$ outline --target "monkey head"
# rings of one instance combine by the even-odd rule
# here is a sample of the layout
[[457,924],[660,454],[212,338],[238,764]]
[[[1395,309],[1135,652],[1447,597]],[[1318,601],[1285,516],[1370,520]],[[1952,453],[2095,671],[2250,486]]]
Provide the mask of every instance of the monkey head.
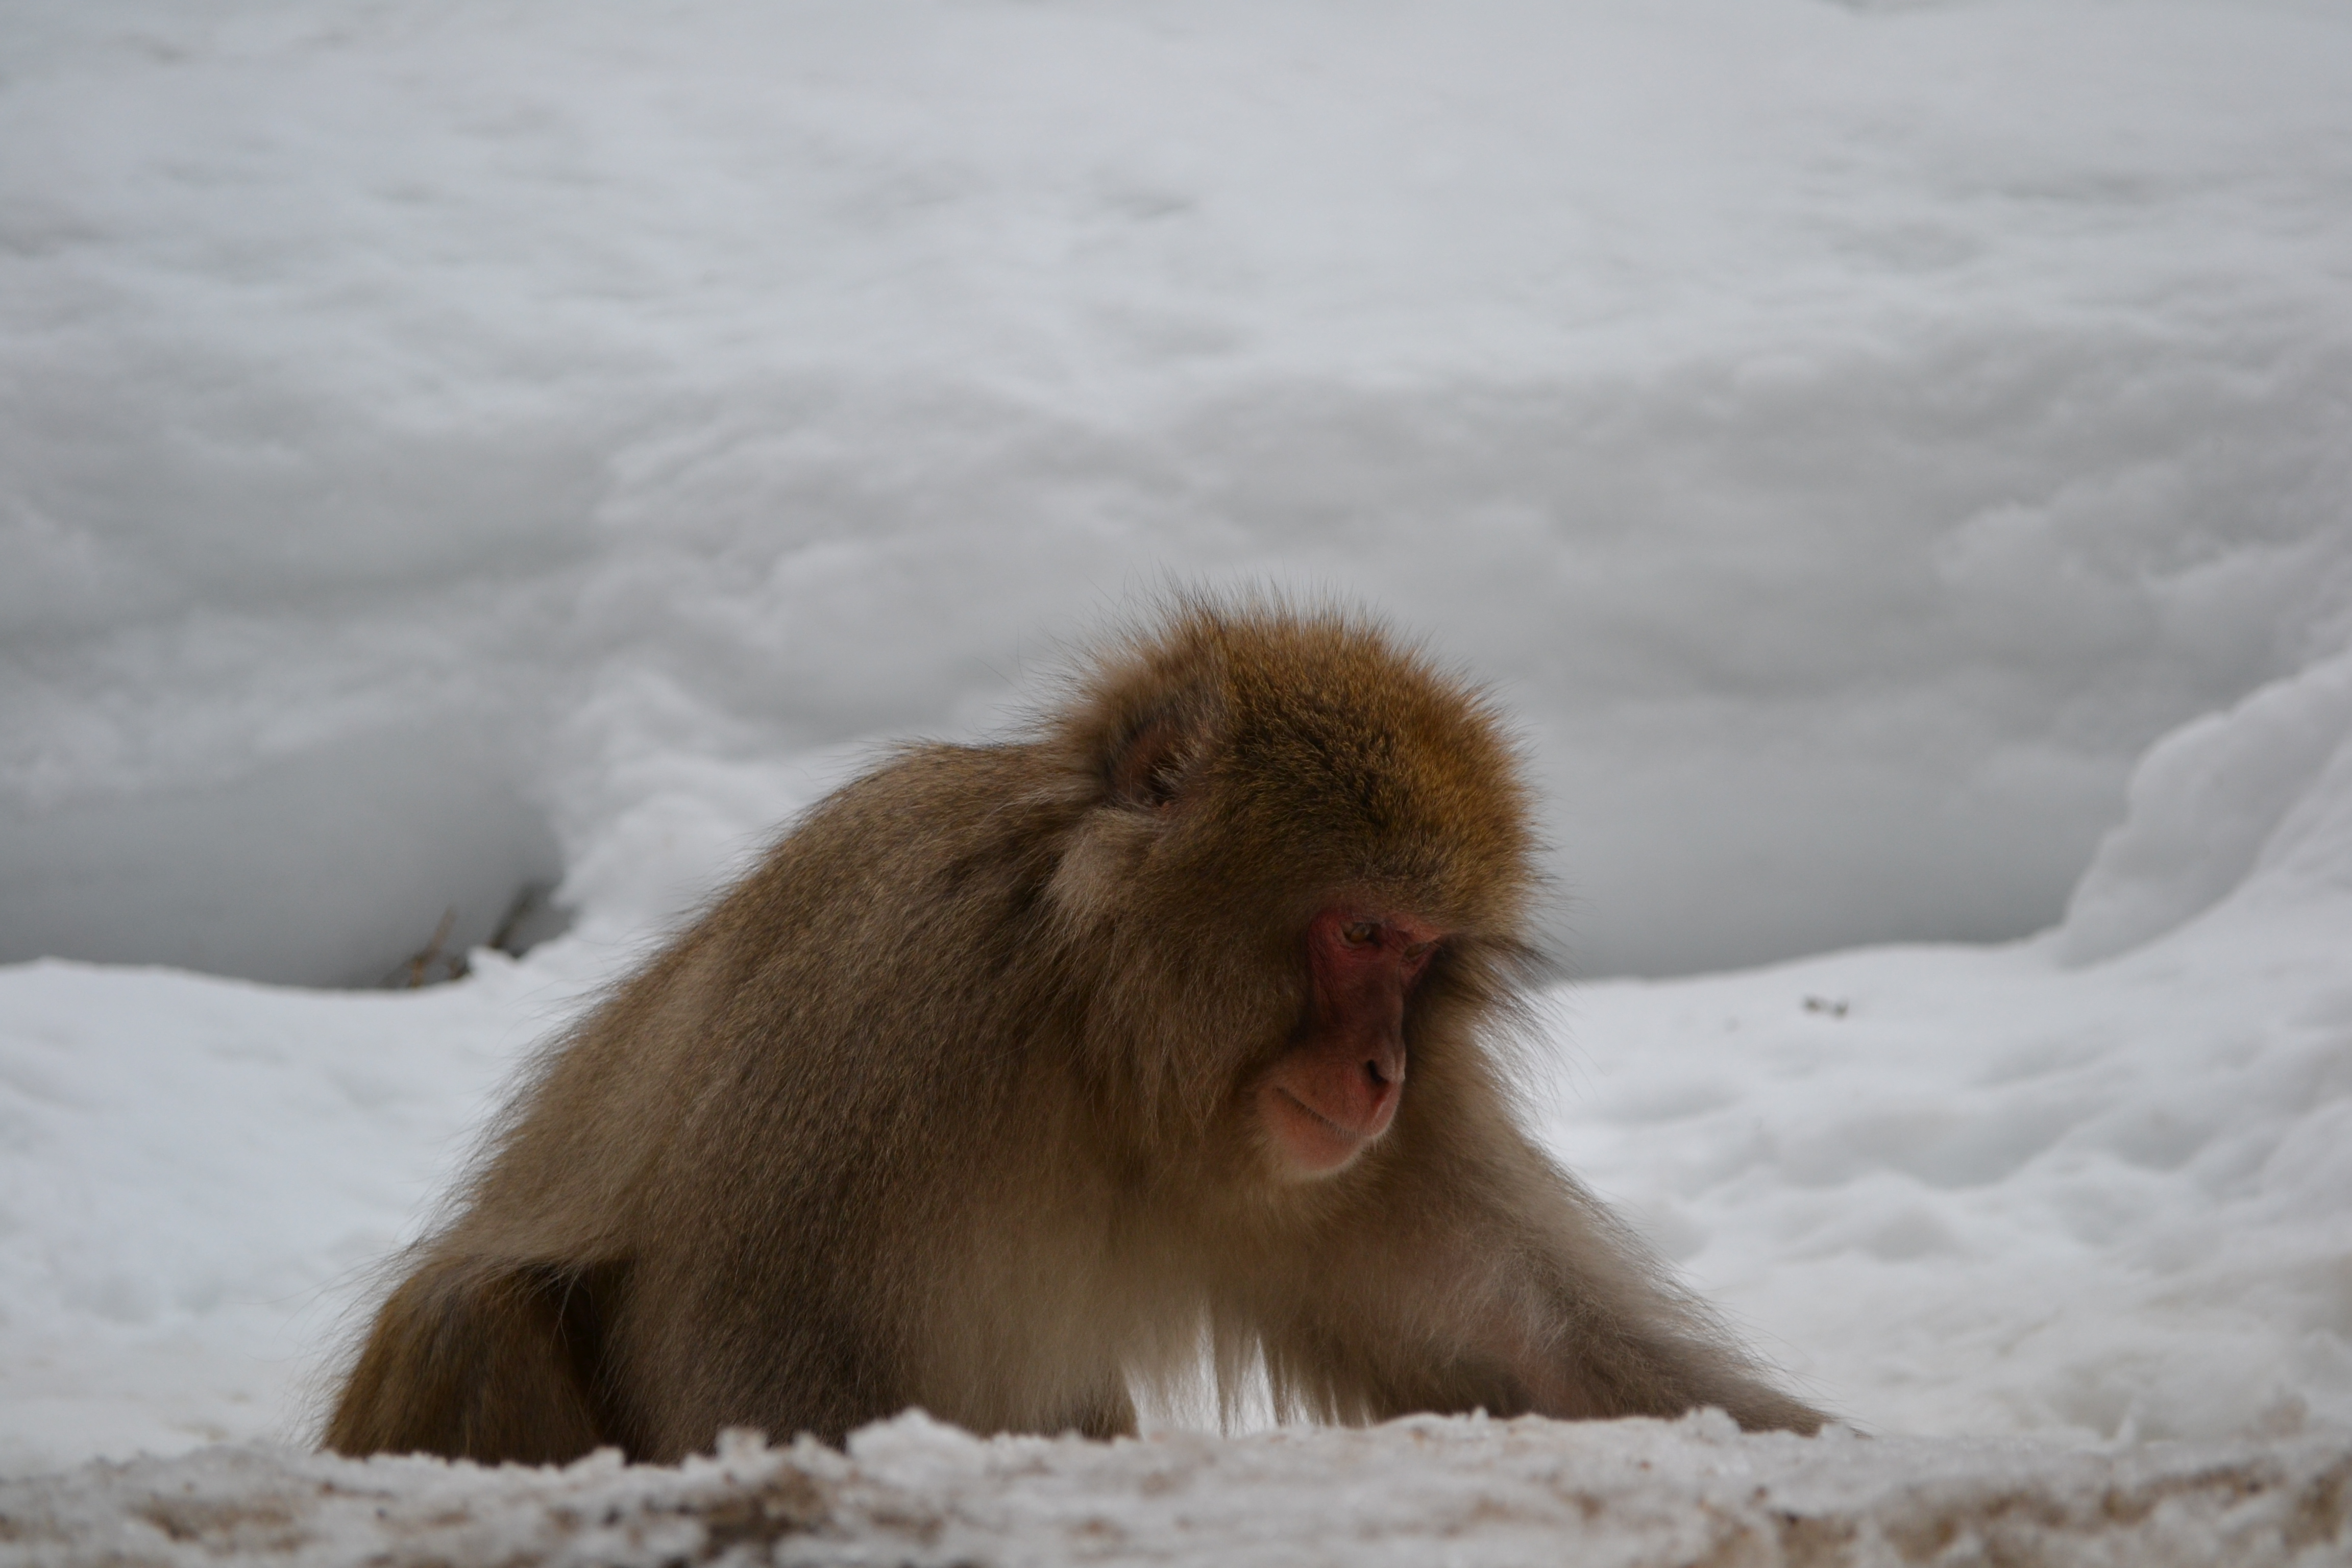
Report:
[[1475,1049],[1472,1025],[1513,994],[1535,888],[1529,799],[1510,740],[1482,696],[1349,615],[1186,603],[1159,626],[1116,647],[1051,727],[1075,809],[1047,891],[1074,946],[1118,956],[1092,968],[1086,1038],[1115,1046],[1095,1071],[1129,1077],[1115,1102],[1154,1107],[1152,1139],[1187,1136],[1283,1183],[1318,1182],[1361,1164],[1410,1111],[1413,1077],[1444,1070],[1447,1053]]

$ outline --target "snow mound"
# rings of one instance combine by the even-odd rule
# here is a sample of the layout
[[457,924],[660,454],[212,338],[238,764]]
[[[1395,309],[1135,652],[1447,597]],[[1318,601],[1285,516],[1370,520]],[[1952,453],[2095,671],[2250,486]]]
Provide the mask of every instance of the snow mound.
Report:
[[2329,1432],[2269,1439],[2082,1452],[2020,1443],[1743,1436],[1718,1412],[1671,1423],[1415,1418],[1369,1430],[1282,1431],[1231,1440],[1186,1434],[1098,1445],[1073,1437],[980,1439],[913,1413],[853,1434],[845,1455],[805,1440],[782,1450],[737,1433],[713,1457],[673,1468],[626,1468],[607,1453],[562,1469],[486,1468],[421,1459],[347,1460],[251,1448],[206,1450],[180,1459],[89,1465],[63,1476],[0,1484],[0,1559],[29,1568],[70,1563],[417,1565],[453,1563],[658,1568],[717,1561],[814,1564],[1346,1564],[1352,1568],[1574,1563],[1597,1568],[1714,1563],[1826,1565],[1903,1563],[2313,1564],[2352,1561],[2352,1433]]
[[691,905],[862,742],[991,728],[1041,654],[1166,575],[1336,589],[1374,606],[1499,688],[1555,810],[1563,945],[1583,974],[1695,972],[1874,941],[2016,938],[2054,921],[2149,742],[2340,645],[2352,593],[2351,321],[2343,308],[2352,132],[2343,7],[2196,0],[2118,13],[2106,0],[1888,6],[1718,0],[1068,8],[883,0],[836,9],[683,0],[660,14],[547,3],[423,11],[333,0],[281,10],[94,0],[6,15],[0,162],[0,955],[184,964],[286,984],[378,984],[451,916],[450,942],[481,941],[520,889],[556,878],[589,925],[644,930]]
[[2157,937],[2235,895],[2294,899],[2328,893],[2352,898],[2352,650],[2263,688],[2229,710],[2199,720],[2165,737],[2134,770],[2125,821],[2106,836],[2071,899],[2059,942],[2063,957],[2076,963],[2105,959]]

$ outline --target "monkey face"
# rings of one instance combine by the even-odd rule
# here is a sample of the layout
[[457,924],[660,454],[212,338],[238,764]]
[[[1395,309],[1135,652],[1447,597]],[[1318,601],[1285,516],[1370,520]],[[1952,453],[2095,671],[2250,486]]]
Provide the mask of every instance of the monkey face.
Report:
[[1255,1108],[1276,1173],[1289,1180],[1317,1179],[1343,1170],[1391,1125],[1410,1064],[1405,1031],[1407,1004],[1442,940],[1440,931],[1411,915],[1344,901],[1323,909],[1307,925],[1307,950],[1311,997],[1308,1016],[1300,1035],[1254,1089]]

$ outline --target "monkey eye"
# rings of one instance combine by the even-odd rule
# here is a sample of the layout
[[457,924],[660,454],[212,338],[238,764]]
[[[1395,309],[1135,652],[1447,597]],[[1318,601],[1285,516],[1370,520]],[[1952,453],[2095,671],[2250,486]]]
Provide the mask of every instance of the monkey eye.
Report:
[[1346,923],[1341,929],[1342,937],[1350,946],[1365,946],[1374,942],[1378,933],[1377,922],[1367,921],[1358,921]]
[[1403,949],[1403,955],[1408,961],[1418,962],[1426,957],[1433,952],[1437,944],[1432,940],[1411,944]]

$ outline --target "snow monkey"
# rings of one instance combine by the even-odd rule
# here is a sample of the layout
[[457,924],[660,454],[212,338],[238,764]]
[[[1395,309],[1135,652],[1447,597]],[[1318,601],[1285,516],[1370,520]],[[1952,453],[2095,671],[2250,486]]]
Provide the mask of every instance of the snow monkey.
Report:
[[1011,740],[911,747],[811,809],[747,878],[543,1057],[436,1234],[417,1245],[345,1379],[324,1440],[342,1454],[418,1450],[479,1460],[562,1461],[610,1444],[635,1460],[676,1461],[734,1426],[831,1439],[913,1405],[976,1431],[1132,1433],[1131,1390],[1213,1369],[1226,1397],[1260,1369],[1282,1413],[1352,1423],[1426,1411],[1603,1417],[1721,1406],[1746,1426],[1813,1430],[1822,1415],[1777,1387],[1520,1127],[1495,1051],[1530,972],[1531,802],[1509,739],[1486,699],[1355,615],[1187,596],[1094,657],[1061,706]]

